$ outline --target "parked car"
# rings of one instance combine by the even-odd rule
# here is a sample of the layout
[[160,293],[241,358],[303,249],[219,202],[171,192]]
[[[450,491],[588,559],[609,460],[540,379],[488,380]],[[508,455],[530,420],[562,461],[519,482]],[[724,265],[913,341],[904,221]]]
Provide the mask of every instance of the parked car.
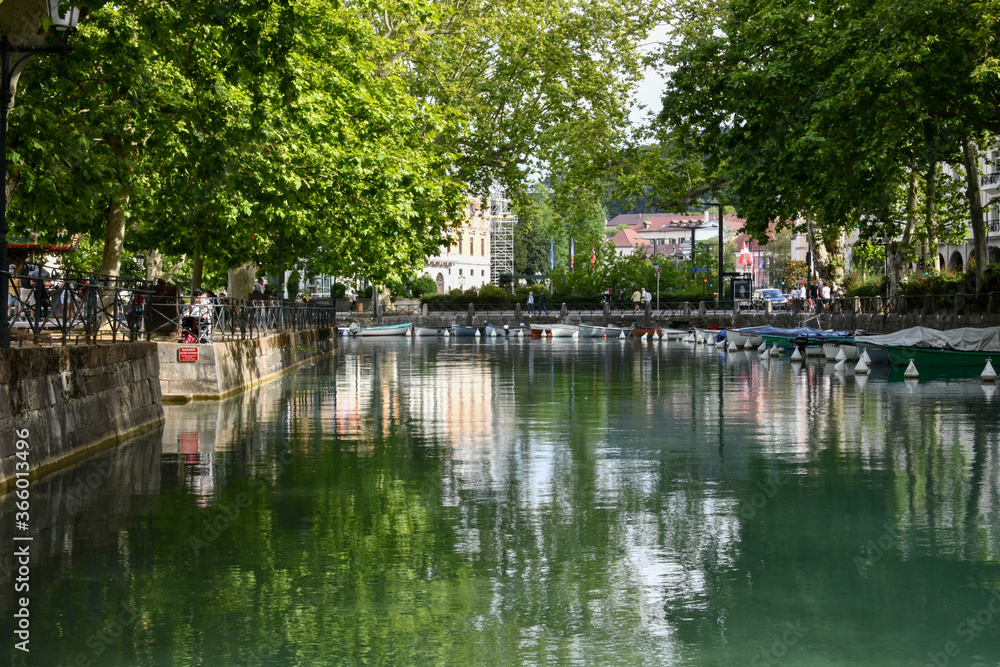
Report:
[[788,298],[779,289],[773,288],[756,289],[751,296],[751,307],[761,309],[765,308],[765,304],[770,302],[772,310],[787,310],[789,306]]

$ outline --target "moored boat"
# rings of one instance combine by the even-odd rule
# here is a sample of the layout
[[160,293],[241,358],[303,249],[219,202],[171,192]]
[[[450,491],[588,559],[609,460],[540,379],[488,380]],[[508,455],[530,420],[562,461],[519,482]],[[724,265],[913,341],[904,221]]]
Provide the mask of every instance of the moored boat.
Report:
[[840,353],[843,352],[846,361],[858,361],[860,354],[858,347],[850,342],[846,341],[833,341],[823,343],[821,348],[826,359],[831,362],[836,361]]
[[618,338],[623,331],[627,337],[631,335],[632,327],[627,327],[601,326],[581,324],[579,327],[579,336],[582,338]]
[[647,334],[647,340],[655,338],[660,338],[662,330],[662,327],[633,327],[631,331],[633,338],[638,339]]
[[534,323],[530,325],[531,333],[532,338],[536,338],[547,337],[551,335],[551,325],[543,324],[534,324]]
[[[780,349],[791,350],[795,344],[796,339],[802,338],[806,340],[807,347],[821,348],[822,344],[830,339],[849,339],[853,336],[851,331],[834,331],[822,330],[809,327],[789,328],[785,329],[774,327],[762,327],[758,329],[764,343],[770,348],[775,345]],[[815,354],[823,354],[821,350]]]
[[660,333],[660,338],[664,340],[682,340],[689,332],[680,330],[667,328],[661,328]]
[[418,337],[445,337],[450,335],[449,327],[436,327],[414,326],[413,332],[413,336]]
[[355,335],[361,337],[405,336],[410,334],[411,326],[410,322],[405,324],[389,325],[374,327],[360,328]]
[[579,337],[579,327],[575,325],[557,324],[550,325],[551,337],[556,338],[568,338]]
[[1000,362],[1000,327],[973,328],[967,327],[943,331],[918,326],[919,331],[904,330],[909,340],[904,344],[885,344],[889,359],[893,366],[906,366],[911,359],[916,366],[966,368],[983,368],[988,360],[996,359]]
[[450,327],[451,335],[457,337],[474,337],[478,332],[478,328],[474,326],[453,325]]
[[733,343],[738,347],[744,347],[749,342],[753,347],[757,347],[761,344],[762,339],[760,334],[755,327],[746,327],[737,329],[731,328],[727,330],[727,340]]

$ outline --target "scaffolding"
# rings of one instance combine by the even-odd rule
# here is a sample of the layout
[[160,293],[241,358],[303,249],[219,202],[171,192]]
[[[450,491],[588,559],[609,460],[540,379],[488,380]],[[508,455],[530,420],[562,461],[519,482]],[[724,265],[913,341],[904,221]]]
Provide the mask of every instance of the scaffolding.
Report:
[[510,201],[504,188],[497,184],[493,184],[490,189],[489,198],[489,214],[491,258],[491,284],[499,286],[502,275],[513,276],[514,270],[514,227],[518,219],[510,212]]

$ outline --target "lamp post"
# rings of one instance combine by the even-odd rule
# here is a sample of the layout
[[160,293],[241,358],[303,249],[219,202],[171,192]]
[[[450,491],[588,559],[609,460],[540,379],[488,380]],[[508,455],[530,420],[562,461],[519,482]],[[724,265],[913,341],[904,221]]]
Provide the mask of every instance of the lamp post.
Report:
[[[54,46],[12,45],[6,34],[0,39],[0,158],[0,232],[0,269],[6,277],[4,292],[9,293],[12,277],[9,272],[7,235],[9,230],[6,217],[7,197],[6,185],[7,167],[7,129],[9,113],[13,101],[12,82],[23,69],[33,54],[67,54],[71,49],[65,37],[75,30],[81,13],[75,2],[63,3],[58,0],[46,0],[48,12],[54,30],[61,36],[58,44]],[[5,293],[0,323],[0,348],[10,348],[9,298]],[[12,54],[22,54],[12,62]]]
[[708,202],[707,205],[710,206],[718,207],[719,213],[718,221],[719,227],[718,267],[718,279],[720,284],[718,288],[717,308],[721,303],[723,296],[723,248],[724,238],[723,225],[724,211],[722,203]]

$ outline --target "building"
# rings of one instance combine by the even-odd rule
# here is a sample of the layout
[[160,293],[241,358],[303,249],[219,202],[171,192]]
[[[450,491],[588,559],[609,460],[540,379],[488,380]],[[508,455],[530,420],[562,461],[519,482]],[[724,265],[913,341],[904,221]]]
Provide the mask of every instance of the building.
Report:
[[[690,260],[692,243],[716,241],[719,234],[718,218],[709,211],[702,214],[624,214],[616,216],[606,223],[606,228],[609,232],[622,227],[611,239],[619,255],[630,254],[638,246],[649,256],[663,255],[679,261]],[[726,215],[723,220],[725,227],[725,241],[731,241],[743,228],[746,220],[732,215]]]
[[437,255],[428,258],[427,266],[424,273],[435,281],[438,293],[445,293],[453,289],[468,289],[481,286],[491,282],[491,248],[489,208],[482,201],[470,199],[467,206],[465,219],[458,233],[458,241],[450,246],[443,246]]

